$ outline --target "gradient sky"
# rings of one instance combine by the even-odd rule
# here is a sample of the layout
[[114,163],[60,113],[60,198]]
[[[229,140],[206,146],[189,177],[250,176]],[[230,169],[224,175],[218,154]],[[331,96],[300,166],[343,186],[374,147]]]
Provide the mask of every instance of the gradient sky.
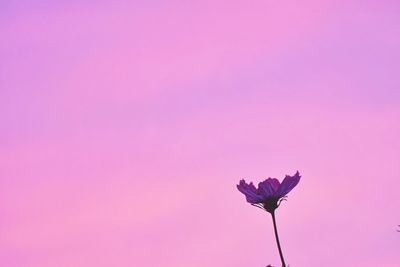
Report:
[[270,176],[278,178],[300,171],[303,178],[276,213],[286,260],[292,267],[373,267],[398,267],[400,263],[400,233],[395,232],[400,221],[399,173],[400,139],[400,3],[393,0],[371,1],[318,0],[298,1],[241,0],[171,1],[45,1],[0,1],[0,260],[3,267],[155,267],[264,267],[269,263],[280,266],[269,215],[247,204],[235,186],[242,177],[257,182]]

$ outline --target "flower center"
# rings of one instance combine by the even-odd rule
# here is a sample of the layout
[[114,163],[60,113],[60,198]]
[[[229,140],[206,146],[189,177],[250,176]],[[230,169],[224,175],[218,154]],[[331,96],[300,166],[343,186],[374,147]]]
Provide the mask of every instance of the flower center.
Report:
[[274,198],[268,198],[263,201],[262,204],[265,210],[271,213],[278,207],[278,202],[279,198],[278,198],[272,197]]

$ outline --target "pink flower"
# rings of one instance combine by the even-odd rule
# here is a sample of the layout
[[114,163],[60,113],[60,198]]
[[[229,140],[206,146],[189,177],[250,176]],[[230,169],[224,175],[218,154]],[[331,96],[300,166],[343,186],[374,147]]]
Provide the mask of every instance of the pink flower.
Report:
[[248,185],[243,178],[239,183],[237,186],[238,190],[245,195],[247,202],[255,206],[262,208],[271,213],[273,213],[280,203],[286,196],[299,182],[301,177],[298,171],[292,176],[286,175],[281,184],[276,178],[269,178],[264,181],[259,183],[257,189],[251,181]]

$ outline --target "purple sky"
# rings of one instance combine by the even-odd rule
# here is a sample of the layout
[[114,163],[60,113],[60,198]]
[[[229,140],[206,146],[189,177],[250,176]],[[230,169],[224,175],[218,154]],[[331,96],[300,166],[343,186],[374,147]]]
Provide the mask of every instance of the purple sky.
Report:
[[173,267],[263,267],[270,263],[279,267],[279,257],[274,241],[270,216],[246,203],[243,195],[235,189],[239,179],[257,182],[270,176],[280,179],[299,170],[303,178],[276,213],[286,260],[293,267],[323,266],[328,267],[399,267],[400,233],[395,232],[400,221],[399,175],[400,135],[400,3],[396,1],[265,1],[224,0],[202,1],[0,1],[0,260],[5,267],[108,267],[154,266]]

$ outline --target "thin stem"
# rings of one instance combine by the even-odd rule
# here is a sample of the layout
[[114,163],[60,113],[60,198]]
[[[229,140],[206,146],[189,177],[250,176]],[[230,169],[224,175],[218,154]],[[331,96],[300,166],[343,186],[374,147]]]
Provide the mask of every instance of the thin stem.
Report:
[[282,264],[282,267],[286,267],[286,266],[282,251],[278,235],[277,227],[276,225],[275,212],[273,211],[271,212],[273,223],[274,229],[276,241],[277,243],[277,245],[279,252]]

